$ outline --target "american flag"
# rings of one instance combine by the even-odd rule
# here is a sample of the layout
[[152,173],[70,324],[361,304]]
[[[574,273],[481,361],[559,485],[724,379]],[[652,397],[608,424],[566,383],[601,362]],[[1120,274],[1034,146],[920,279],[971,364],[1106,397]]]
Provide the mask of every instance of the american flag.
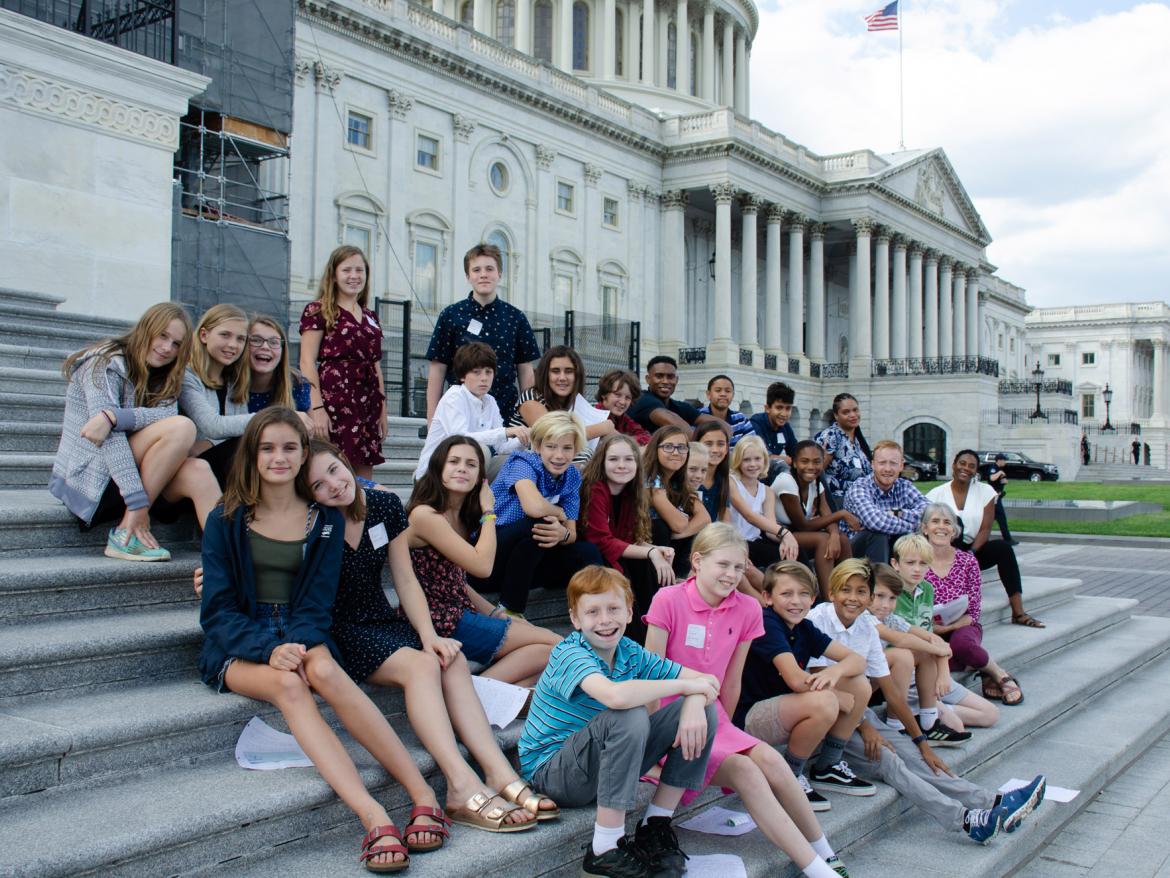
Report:
[[894,0],[883,8],[865,18],[867,25],[867,31],[898,31],[898,0]]

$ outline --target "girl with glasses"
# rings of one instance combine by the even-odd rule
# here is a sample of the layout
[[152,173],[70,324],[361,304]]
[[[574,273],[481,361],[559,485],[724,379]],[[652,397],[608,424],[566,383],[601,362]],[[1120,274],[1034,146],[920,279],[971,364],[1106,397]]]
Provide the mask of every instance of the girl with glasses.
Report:
[[686,489],[685,472],[689,454],[689,435],[677,426],[669,425],[658,428],[643,451],[643,467],[650,496],[651,533],[654,544],[674,549],[673,569],[679,578],[685,578],[689,574],[691,542],[694,536],[712,520],[696,493]]
[[249,328],[248,345],[250,376],[250,391],[247,410],[254,413],[271,405],[280,405],[307,413],[310,408],[310,385],[290,366],[286,333],[278,321],[267,315],[255,315]]

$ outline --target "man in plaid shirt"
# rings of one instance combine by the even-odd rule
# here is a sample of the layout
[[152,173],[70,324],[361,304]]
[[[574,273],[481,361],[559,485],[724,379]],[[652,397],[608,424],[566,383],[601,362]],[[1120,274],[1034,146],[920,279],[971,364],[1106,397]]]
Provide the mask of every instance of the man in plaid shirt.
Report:
[[845,508],[859,519],[863,529],[857,532],[852,531],[843,520],[839,525],[850,539],[854,558],[864,556],[875,562],[889,563],[891,543],[900,535],[916,532],[927,500],[911,482],[901,477],[904,461],[901,445],[891,440],[882,440],[873,447],[873,473],[852,482],[845,496]]

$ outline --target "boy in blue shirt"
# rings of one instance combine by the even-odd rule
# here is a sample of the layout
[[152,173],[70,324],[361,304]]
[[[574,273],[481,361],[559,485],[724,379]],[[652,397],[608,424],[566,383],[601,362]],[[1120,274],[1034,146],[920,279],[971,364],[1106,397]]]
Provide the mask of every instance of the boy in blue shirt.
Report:
[[794,390],[783,382],[774,382],[767,388],[765,411],[754,415],[748,420],[754,432],[763,439],[769,455],[770,465],[766,481],[770,484],[779,472],[787,470],[791,467],[792,456],[798,440],[789,421],[794,403]]
[[[576,630],[555,647],[536,688],[518,748],[521,775],[565,806],[582,806],[597,801],[593,840],[587,847],[580,874],[594,878],[679,878],[686,862],[669,822],[686,788],[701,788],[717,722],[713,701],[718,697],[719,681],[648,652],[623,635],[632,618],[633,596],[627,579],[611,567],[589,566],[574,575],[567,588],[570,619]],[[665,756],[657,789],[633,838],[625,837],[625,814],[635,804],[638,779]],[[684,695],[650,715],[645,709],[648,704],[673,695]]]

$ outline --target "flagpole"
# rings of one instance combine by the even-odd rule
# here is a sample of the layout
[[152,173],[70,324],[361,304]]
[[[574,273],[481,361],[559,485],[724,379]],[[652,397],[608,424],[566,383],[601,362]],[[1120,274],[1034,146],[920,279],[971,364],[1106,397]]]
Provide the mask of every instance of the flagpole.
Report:
[[903,33],[905,4],[899,2],[898,19],[899,45],[899,145],[900,150],[905,150],[904,133],[904,99],[903,70]]

